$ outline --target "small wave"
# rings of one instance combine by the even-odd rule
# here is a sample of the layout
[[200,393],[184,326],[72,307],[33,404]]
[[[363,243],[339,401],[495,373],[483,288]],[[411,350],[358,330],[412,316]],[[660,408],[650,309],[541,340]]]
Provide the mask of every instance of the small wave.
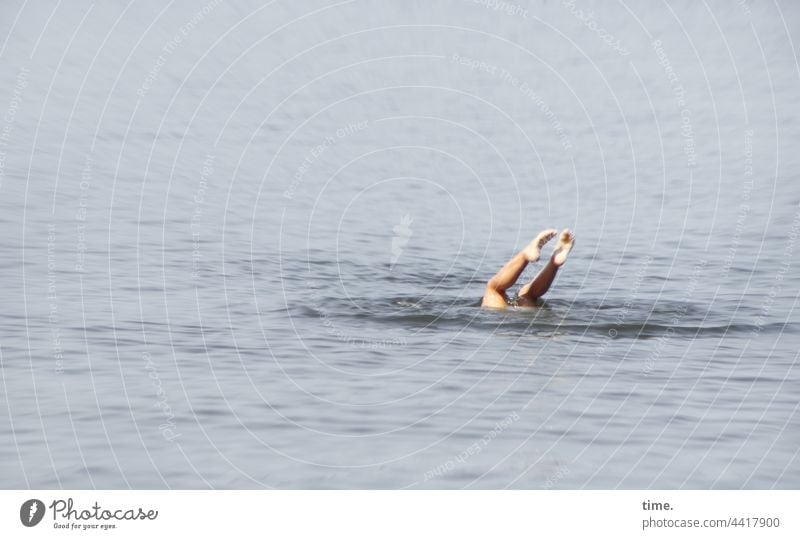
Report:
[[614,338],[648,339],[666,337],[693,338],[771,334],[798,330],[797,324],[779,323],[753,323],[748,320],[731,320],[731,316],[721,312],[711,312],[708,305],[667,302],[614,303],[591,301],[574,301],[556,300],[544,301],[536,308],[514,308],[498,311],[480,308],[480,299],[467,299],[454,296],[443,302],[441,298],[409,296],[393,296],[377,301],[366,298],[337,298],[315,304],[307,303],[293,306],[290,316],[309,316],[334,319],[357,326],[396,327],[411,330],[455,328],[476,331],[499,331],[504,334],[569,335],[590,335]]

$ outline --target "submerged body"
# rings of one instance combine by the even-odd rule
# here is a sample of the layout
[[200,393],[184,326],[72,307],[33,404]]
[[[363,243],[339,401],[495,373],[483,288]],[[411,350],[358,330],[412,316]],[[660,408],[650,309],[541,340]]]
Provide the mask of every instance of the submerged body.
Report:
[[565,262],[575,242],[575,235],[568,229],[564,229],[559,237],[559,242],[553,252],[547,264],[530,283],[522,287],[516,296],[510,300],[507,294],[508,289],[513,286],[527,265],[540,259],[542,247],[549,241],[557,235],[557,230],[549,229],[540,233],[530,244],[511,259],[487,284],[481,305],[484,307],[501,309],[509,306],[532,307],[537,304],[537,300],[547,292],[555,278],[558,270]]

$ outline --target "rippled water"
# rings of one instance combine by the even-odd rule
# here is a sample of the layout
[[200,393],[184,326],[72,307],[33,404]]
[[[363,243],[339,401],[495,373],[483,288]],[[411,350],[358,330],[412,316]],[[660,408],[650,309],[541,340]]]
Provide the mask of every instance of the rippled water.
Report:
[[[555,2],[494,4],[456,0],[434,3],[305,2],[172,5],[129,3],[3,3],[2,11],[0,175],[0,363],[0,487],[264,488],[796,488],[800,486],[798,392],[800,253],[798,6],[793,2],[685,2],[657,5]],[[492,312],[478,308],[485,281],[538,231],[549,226],[574,228],[578,244],[541,308]]]

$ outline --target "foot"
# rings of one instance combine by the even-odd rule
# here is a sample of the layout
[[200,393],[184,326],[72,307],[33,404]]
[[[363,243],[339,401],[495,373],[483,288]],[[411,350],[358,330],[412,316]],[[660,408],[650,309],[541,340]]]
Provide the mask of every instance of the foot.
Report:
[[544,245],[554,237],[558,232],[554,229],[549,229],[539,233],[536,237],[523,251],[523,253],[529,262],[535,262],[539,260],[541,254],[541,250]]
[[555,266],[560,267],[566,262],[568,255],[573,247],[575,242],[575,237],[572,231],[568,229],[564,229],[559,238],[559,242],[552,255],[552,261]]

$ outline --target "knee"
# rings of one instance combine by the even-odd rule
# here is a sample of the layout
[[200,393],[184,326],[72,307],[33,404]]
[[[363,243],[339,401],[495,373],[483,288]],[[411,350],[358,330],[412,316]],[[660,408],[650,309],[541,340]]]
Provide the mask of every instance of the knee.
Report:
[[501,294],[505,294],[506,289],[499,286],[498,282],[493,278],[487,283],[486,288],[486,292],[495,292]]

